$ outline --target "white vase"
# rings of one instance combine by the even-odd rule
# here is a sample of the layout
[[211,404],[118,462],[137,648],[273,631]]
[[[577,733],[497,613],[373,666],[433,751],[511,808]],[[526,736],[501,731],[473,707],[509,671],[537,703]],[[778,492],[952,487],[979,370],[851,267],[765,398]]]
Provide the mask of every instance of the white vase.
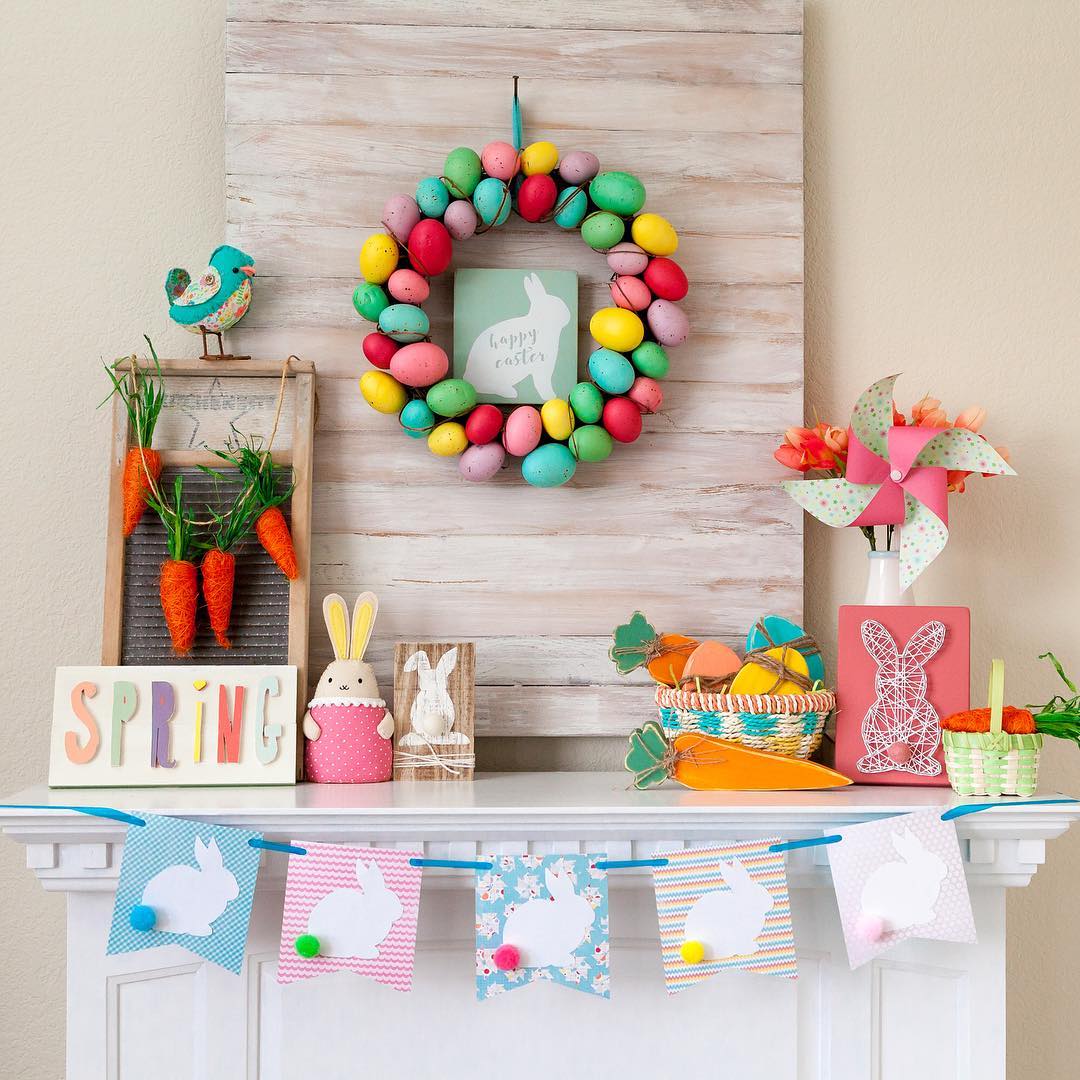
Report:
[[900,591],[899,555],[898,551],[869,551],[868,556],[868,573],[866,589],[863,603],[867,605],[880,606],[907,606],[916,604],[912,587]]

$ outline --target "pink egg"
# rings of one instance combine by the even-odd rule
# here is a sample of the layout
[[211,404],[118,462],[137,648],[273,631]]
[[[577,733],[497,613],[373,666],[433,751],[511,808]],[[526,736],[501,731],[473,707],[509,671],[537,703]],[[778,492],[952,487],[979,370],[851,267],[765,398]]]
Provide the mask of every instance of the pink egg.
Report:
[[670,301],[657,299],[648,307],[647,318],[649,328],[656,339],[662,345],[668,347],[678,346],[686,340],[690,330],[688,317],[680,306]]
[[425,278],[413,270],[401,267],[392,274],[387,283],[387,290],[394,299],[400,302],[415,305],[421,304],[427,300],[430,294],[430,286]]
[[477,213],[471,201],[465,200],[456,200],[451,202],[443,216],[443,221],[451,237],[459,241],[468,239],[474,235],[477,227],[478,221]]
[[481,163],[486,174],[506,182],[512,179],[518,171],[520,163],[518,154],[514,147],[508,143],[499,141],[486,144],[481,153]]
[[610,283],[610,290],[613,302],[619,307],[637,312],[645,310],[653,300],[649,289],[640,278],[623,274]]
[[473,482],[484,482],[493,478],[500,470],[505,460],[506,451],[499,442],[486,443],[484,445],[470,445],[458,459],[459,472],[467,480]]
[[608,251],[607,256],[608,265],[613,272],[619,275],[637,275],[642,274],[649,262],[649,256],[642,248],[631,242],[625,241],[617,244]]
[[363,340],[362,347],[365,356],[372,365],[383,370],[389,369],[392,358],[401,346],[388,336],[376,331],[367,334]]
[[500,409],[492,404],[479,404],[469,415],[465,423],[465,433],[470,442],[478,445],[490,443],[497,437],[503,426],[503,415]]
[[418,342],[404,346],[395,353],[390,362],[390,373],[402,384],[413,387],[428,387],[442,380],[447,374],[449,367],[449,360],[445,351],[439,346],[431,342]]
[[644,272],[644,280],[650,289],[658,298],[670,301],[681,301],[687,294],[689,285],[687,278],[681,267],[672,258],[656,257],[651,259]]
[[603,408],[602,420],[603,426],[615,440],[625,443],[632,443],[640,436],[642,429],[642,413],[636,404],[625,397],[618,396],[608,400]]
[[524,405],[514,409],[507,418],[502,438],[503,444],[508,452],[514,456],[523,457],[531,452],[539,443],[542,433],[542,421],[539,411],[532,406]]
[[414,199],[410,195],[399,194],[389,198],[384,206],[382,216],[382,223],[390,234],[403,245],[407,245],[409,236],[422,215]]
[[594,153],[582,151],[571,151],[564,156],[559,163],[558,173],[565,183],[571,185],[580,185],[594,178],[599,170],[599,161]]
[[638,376],[627,393],[627,397],[644,413],[655,413],[661,408],[663,400],[663,391],[658,382],[651,378],[643,376]]

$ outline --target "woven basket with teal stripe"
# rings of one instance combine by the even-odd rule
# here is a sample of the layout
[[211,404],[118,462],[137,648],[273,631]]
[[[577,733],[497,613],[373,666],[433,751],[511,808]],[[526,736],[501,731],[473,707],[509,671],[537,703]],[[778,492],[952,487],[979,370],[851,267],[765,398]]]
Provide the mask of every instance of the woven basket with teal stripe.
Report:
[[659,685],[655,694],[661,725],[669,736],[690,732],[713,736],[742,744],[751,748],[806,759],[820,746],[826,721],[835,707],[835,697],[831,691],[816,691],[795,695],[735,695],[682,690]]

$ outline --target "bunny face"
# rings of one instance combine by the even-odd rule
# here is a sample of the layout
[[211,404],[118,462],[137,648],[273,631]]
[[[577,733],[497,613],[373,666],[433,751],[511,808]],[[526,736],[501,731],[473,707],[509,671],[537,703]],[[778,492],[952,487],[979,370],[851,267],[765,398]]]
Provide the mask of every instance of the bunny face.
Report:
[[315,689],[313,702],[322,702],[348,700],[381,700],[374,670],[363,658],[372,632],[378,609],[378,601],[374,594],[369,592],[358,597],[350,620],[348,606],[339,594],[329,594],[323,601],[324,619],[334,652],[335,658],[324,671]]
[[861,633],[865,648],[879,666],[875,678],[875,686],[880,696],[882,689],[900,677],[904,679],[909,696],[925,698],[927,683],[925,665],[940,649],[944,643],[946,628],[941,622],[935,621],[928,623],[916,630],[907,643],[902,653],[898,652],[896,642],[887,628],[875,620],[867,620],[862,624]]

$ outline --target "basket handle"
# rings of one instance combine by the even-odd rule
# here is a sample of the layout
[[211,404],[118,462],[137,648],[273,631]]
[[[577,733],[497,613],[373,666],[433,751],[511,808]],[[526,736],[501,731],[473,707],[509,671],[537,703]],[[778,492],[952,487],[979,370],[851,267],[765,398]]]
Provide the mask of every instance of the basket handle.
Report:
[[1002,731],[1003,705],[1004,695],[1004,661],[1000,659],[992,659],[988,694],[990,711],[990,733],[994,736],[1000,735]]

